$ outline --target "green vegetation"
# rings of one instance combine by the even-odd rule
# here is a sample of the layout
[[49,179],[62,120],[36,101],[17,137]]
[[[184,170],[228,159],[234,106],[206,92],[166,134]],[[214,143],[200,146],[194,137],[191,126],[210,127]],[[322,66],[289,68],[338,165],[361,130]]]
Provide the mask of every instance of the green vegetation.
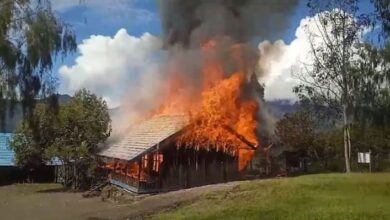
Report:
[[292,178],[263,180],[257,181],[244,182],[236,187],[232,190],[207,194],[199,199],[181,206],[176,209],[152,216],[153,219],[264,219],[302,220],[309,219],[325,220],[346,219],[350,220],[357,219],[375,220],[386,219],[390,219],[390,173],[383,173],[381,174],[329,174],[311,175]]
[[65,166],[62,178],[65,186],[70,186],[76,189],[82,189],[89,188],[95,179],[99,178],[98,171],[98,161],[95,154],[98,149],[98,144],[104,142],[109,136],[111,132],[111,123],[106,102],[100,98],[86,90],[82,90],[77,92],[69,103],[59,106],[58,109],[53,109],[50,105],[44,104],[39,104],[30,117],[22,122],[10,144],[15,153],[15,160],[18,165],[32,169],[36,169],[48,163],[54,158],[58,158]]
[[68,24],[64,23],[56,14],[52,9],[50,1],[20,0],[0,0],[0,125],[3,125],[6,111],[13,108],[14,101],[21,101],[23,108],[25,114],[31,114],[35,106],[37,98],[49,96],[55,92],[56,82],[56,76],[52,69],[56,59],[65,57],[66,55],[75,51],[77,47],[75,34]]

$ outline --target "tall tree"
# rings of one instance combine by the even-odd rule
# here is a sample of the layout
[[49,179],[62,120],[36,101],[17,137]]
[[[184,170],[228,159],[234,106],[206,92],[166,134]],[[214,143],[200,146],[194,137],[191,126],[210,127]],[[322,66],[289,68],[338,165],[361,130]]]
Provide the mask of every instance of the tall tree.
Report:
[[390,42],[385,45],[385,48],[378,48],[369,44],[364,44],[362,49],[355,55],[356,59],[354,69],[352,89],[355,97],[355,117],[360,126],[365,127],[369,126],[384,127],[390,123]]
[[303,82],[293,90],[302,98],[308,98],[318,103],[320,103],[334,109],[340,113],[342,119],[344,138],[344,148],[345,166],[346,172],[350,172],[351,145],[350,134],[350,127],[352,120],[354,97],[351,87],[353,74],[352,67],[354,60],[354,55],[359,44],[363,31],[370,23],[369,17],[359,14],[358,0],[346,0],[342,1],[336,0],[309,0],[308,5],[313,16],[314,26],[309,26],[306,28],[311,47],[311,53],[312,63],[305,65],[301,72],[297,74],[298,78]]
[[0,0],[0,117],[0,122],[4,122],[5,111],[9,109],[6,105],[10,104],[12,110],[12,103],[16,100],[22,102],[25,115],[31,114],[35,105],[35,101],[38,96],[46,96],[52,93],[55,87],[56,76],[51,72],[54,61],[57,57],[64,57],[69,53],[75,51],[77,46],[74,32],[69,26],[58,18],[52,10],[50,4],[50,0]]

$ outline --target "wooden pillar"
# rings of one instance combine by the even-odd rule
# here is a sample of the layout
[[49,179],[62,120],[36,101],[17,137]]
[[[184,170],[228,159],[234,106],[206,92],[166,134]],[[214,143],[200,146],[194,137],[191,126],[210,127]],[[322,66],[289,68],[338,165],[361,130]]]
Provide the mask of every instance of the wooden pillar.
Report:
[[207,162],[206,164],[207,160],[207,154],[208,156],[207,152],[203,152],[203,158],[202,156],[203,161],[204,175],[203,181],[202,184],[206,183],[208,178],[207,173]]
[[126,184],[129,184],[130,180],[129,182],[128,169],[128,163],[130,162],[126,161],[125,165],[126,163],[125,168],[125,176]]
[[142,156],[141,158],[138,162],[138,177],[137,184],[139,188],[141,175],[142,163]]

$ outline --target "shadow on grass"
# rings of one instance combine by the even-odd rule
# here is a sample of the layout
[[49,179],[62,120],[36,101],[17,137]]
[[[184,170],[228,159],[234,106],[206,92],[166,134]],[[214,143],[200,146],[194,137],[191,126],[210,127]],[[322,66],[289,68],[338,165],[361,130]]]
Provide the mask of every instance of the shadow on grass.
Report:
[[69,188],[63,187],[60,186],[60,187],[48,189],[40,190],[37,191],[37,193],[56,193],[71,192],[77,192]]

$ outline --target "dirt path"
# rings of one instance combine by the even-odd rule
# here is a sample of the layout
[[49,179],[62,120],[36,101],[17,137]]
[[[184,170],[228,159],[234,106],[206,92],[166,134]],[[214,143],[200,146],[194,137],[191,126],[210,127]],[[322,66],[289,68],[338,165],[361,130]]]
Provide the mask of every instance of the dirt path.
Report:
[[240,184],[240,182],[230,182],[230,183],[210,185],[183,190],[171,192],[149,196],[141,200],[134,202],[130,204],[121,205],[114,208],[98,211],[95,216],[90,216],[91,219],[99,219],[103,220],[114,219],[140,219],[151,214],[170,209],[174,208],[181,204],[190,203],[194,200],[201,196],[204,196],[211,193],[227,192],[231,190],[236,186]]
[[81,193],[62,192],[59,185],[51,184],[24,184],[20,185],[0,186],[0,219],[5,220],[53,220],[86,219],[86,216],[94,216],[96,211],[115,208],[115,204],[101,202],[100,198],[94,198],[88,199],[82,198]]
[[72,219],[76,220],[81,219],[97,220],[116,219],[139,219],[148,215],[165,210],[174,208],[183,203],[189,203],[201,196],[211,193],[228,192],[241,182],[231,182],[231,183],[211,185],[161,194],[147,196],[140,200],[127,204],[116,204],[108,202],[102,202],[100,198],[83,198],[80,193],[63,192],[58,184],[29,184],[13,185],[0,187],[0,219],[9,220],[49,220],[53,219],[64,220]]

